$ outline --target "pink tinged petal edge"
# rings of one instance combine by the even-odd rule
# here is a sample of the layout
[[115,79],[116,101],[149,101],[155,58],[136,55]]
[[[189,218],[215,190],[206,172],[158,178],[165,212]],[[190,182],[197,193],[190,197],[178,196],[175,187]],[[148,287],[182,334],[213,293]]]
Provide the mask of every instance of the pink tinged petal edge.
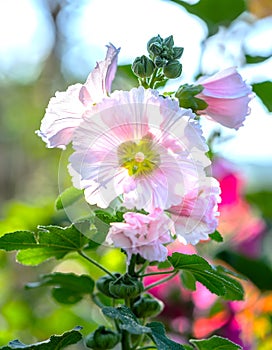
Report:
[[91,108],[95,103],[99,102],[110,93],[111,85],[114,78],[117,67],[117,60],[120,49],[117,49],[111,44],[106,47],[108,48],[105,60],[98,63],[93,71],[89,75],[84,85],[80,84],[71,85],[65,92],[56,92],[55,96],[50,99],[45,115],[41,123],[41,129],[35,132],[46,142],[48,148],[58,147],[64,149],[67,144],[72,140],[74,131],[79,125],[87,108]]
[[169,217],[160,209],[158,209],[148,215],[132,212],[127,212],[124,216],[125,222],[119,223],[112,223],[106,241],[111,244],[113,243],[115,247],[123,248],[127,253],[129,262],[131,255],[139,253],[141,256],[150,261],[162,261],[166,260],[168,252],[167,248],[163,245],[172,242],[171,233],[173,234],[173,224]]
[[169,211],[175,224],[178,239],[184,244],[196,244],[201,240],[205,240],[209,238],[209,234],[213,233],[218,225],[218,203],[220,203],[220,187],[218,181],[213,178],[205,178],[207,179],[184,198],[180,205],[171,207]]
[[242,126],[246,116],[250,113],[250,109],[248,105],[250,101],[254,96],[252,92],[252,87],[246,84],[243,80],[241,76],[233,66],[220,72],[208,78],[204,77],[200,78],[197,82],[203,86],[204,90],[196,96],[208,103],[207,109],[199,112],[200,114],[204,114],[223,125],[227,127],[237,129]]

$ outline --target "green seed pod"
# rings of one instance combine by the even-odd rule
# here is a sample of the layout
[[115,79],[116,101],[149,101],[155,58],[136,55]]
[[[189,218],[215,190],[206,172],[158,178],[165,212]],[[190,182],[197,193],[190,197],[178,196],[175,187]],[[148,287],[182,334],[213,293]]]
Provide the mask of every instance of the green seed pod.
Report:
[[150,77],[154,71],[155,67],[154,62],[144,55],[140,57],[137,57],[134,61],[132,65],[132,69],[135,75],[141,78],[143,78]]
[[113,348],[120,342],[121,338],[119,334],[107,329],[103,326],[100,326],[100,327],[86,337],[85,342],[86,346],[93,349],[98,350],[102,350],[111,349]]
[[140,294],[144,289],[142,282],[133,277],[130,276],[126,274],[122,276],[117,280],[110,282],[109,286],[109,290],[111,294],[115,296],[117,298],[123,299],[128,298],[134,298]]
[[133,313],[138,317],[140,318],[153,317],[157,315],[162,311],[164,306],[163,302],[153,297],[149,294],[144,294],[133,304],[132,309]]
[[163,68],[163,72],[166,77],[172,79],[176,78],[180,76],[182,71],[182,66],[179,62],[178,60],[169,60],[165,66]]
[[[115,297],[110,293],[109,288],[110,281],[111,282],[115,280],[113,277],[112,277],[108,275],[104,275],[106,276],[103,276],[97,280],[96,285],[97,289],[102,293],[107,296],[113,298],[111,297]],[[118,273],[117,273],[113,274],[118,278],[122,275]]]

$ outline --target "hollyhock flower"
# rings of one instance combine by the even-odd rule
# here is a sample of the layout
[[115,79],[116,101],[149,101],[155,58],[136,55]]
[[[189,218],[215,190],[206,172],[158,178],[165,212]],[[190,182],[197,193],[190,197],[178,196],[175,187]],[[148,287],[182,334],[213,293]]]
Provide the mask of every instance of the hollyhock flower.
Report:
[[116,91],[108,98],[96,105],[96,115],[93,110],[86,111],[84,119],[74,133],[73,140],[73,147],[75,151],[71,156],[69,169],[73,179],[74,186],[85,190],[85,198],[90,204],[105,208],[117,197],[121,199],[125,207],[129,209],[143,209],[149,212],[156,208],[166,209],[173,205],[178,205],[182,197],[198,185],[205,176],[205,168],[210,164],[210,160],[206,157],[207,146],[202,136],[201,130],[197,122],[193,120],[194,115],[190,110],[179,108],[177,101],[159,96],[157,91],[140,87],[127,91]]
[[197,97],[203,100],[208,104],[208,108],[198,113],[207,115],[214,120],[227,127],[237,129],[242,126],[246,116],[251,112],[248,106],[249,102],[252,98],[252,88],[244,82],[241,76],[234,67],[232,67],[221,71],[210,77],[202,77],[196,82],[204,87],[204,89]]
[[42,121],[40,130],[36,132],[47,144],[48,148],[57,147],[65,149],[65,146],[71,141],[74,130],[79,125],[83,118],[85,110],[89,107],[100,101],[110,93],[111,88],[111,84],[114,78],[117,67],[117,57],[120,50],[115,48],[111,43],[108,48],[105,60],[97,63],[95,69],[91,72],[86,81],[83,85],[79,83],[71,86],[64,92],[56,92],[55,97],[51,98],[44,117]]
[[201,240],[205,240],[209,238],[209,234],[213,233],[218,225],[218,216],[219,214],[217,210],[220,199],[220,190],[219,183],[213,177],[206,177],[198,187],[192,189],[183,197],[182,202],[168,209],[168,211],[172,214],[171,217],[175,223],[176,231],[179,240],[184,244],[196,244]]
[[167,257],[168,251],[164,244],[170,243],[172,240],[171,235],[174,235],[173,223],[169,217],[160,209],[156,209],[153,213],[146,215],[134,212],[128,212],[124,214],[125,222],[116,222],[112,223],[106,240],[109,243],[113,243],[115,247],[119,247],[124,249],[127,252],[128,262],[130,261],[132,254],[139,254],[148,261],[165,261]]

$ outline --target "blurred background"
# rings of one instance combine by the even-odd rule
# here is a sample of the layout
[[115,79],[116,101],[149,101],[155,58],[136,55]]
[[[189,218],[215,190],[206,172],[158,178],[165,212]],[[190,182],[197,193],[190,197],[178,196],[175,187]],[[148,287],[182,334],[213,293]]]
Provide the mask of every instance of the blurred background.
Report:
[[[204,287],[193,293],[172,285],[153,292],[168,304],[162,316],[172,336],[182,340],[192,337],[205,337],[214,334],[226,335],[247,349],[272,350],[272,271],[271,267],[272,169],[272,0],[202,0],[198,1],[164,0],[0,0],[0,234],[25,229],[34,230],[38,224],[68,224],[69,220],[65,212],[56,212],[53,204],[61,189],[71,186],[70,179],[65,174],[66,152],[48,148],[35,133],[39,126],[49,100],[58,91],[63,91],[76,82],[84,82],[97,61],[104,60],[106,47],[109,42],[120,48],[118,72],[112,89],[128,89],[138,84],[129,69],[135,57],[146,53],[146,43],[151,37],[159,34],[163,37],[173,34],[176,46],[184,47],[182,77],[164,88],[171,91],[183,83],[191,83],[200,75],[208,75],[226,67],[236,66],[246,82],[251,84],[256,95],[250,104],[251,112],[242,128],[236,132],[204,120],[203,127],[207,138],[215,129],[221,136],[212,143],[215,155],[214,174],[222,184],[221,216],[219,230],[226,241],[221,245],[198,245],[197,249],[200,253],[222,261],[249,278],[249,282],[244,282],[248,297],[246,302],[227,303],[214,297]],[[87,299],[73,306],[60,305],[51,300],[48,290],[26,291],[23,285],[36,279],[40,273],[56,270],[61,271],[91,272],[94,277],[97,273],[74,258],[57,265],[51,262],[35,268],[23,267],[16,263],[14,255],[0,252],[0,346],[17,337],[28,343],[48,338],[53,333],[61,333],[79,324],[83,326],[86,334],[96,327],[102,317],[89,308]],[[123,257],[115,251],[104,251],[100,258],[112,270],[123,269]],[[174,247],[182,252],[184,247]],[[61,184],[57,179],[61,172]],[[178,300],[180,308],[174,307]]]

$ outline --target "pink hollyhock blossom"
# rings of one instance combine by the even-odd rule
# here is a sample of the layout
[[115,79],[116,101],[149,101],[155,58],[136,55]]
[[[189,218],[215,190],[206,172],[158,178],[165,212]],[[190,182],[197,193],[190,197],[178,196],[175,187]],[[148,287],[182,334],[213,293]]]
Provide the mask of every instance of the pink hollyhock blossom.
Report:
[[198,80],[197,83],[202,85],[204,89],[197,97],[205,101],[209,106],[203,111],[199,111],[199,113],[208,115],[210,117],[214,120],[227,127],[237,129],[242,126],[246,116],[251,112],[248,106],[249,102],[252,98],[252,88],[244,82],[241,76],[234,67],[232,67],[221,71],[210,77],[203,77]]
[[84,116],[84,112],[93,105],[101,100],[109,94],[111,88],[111,84],[114,78],[117,66],[117,57],[120,50],[115,48],[111,43],[108,48],[105,60],[97,63],[95,69],[91,72],[86,81],[83,85],[79,83],[71,86],[64,92],[56,92],[55,97],[51,98],[44,117],[42,121],[40,130],[36,133],[47,143],[48,148],[57,147],[65,149],[65,146],[71,141],[74,130],[78,127]]
[[172,219],[175,223],[176,233],[180,241],[184,244],[196,244],[201,240],[205,240],[209,238],[209,234],[213,233],[218,225],[218,202],[220,202],[220,190],[219,183],[214,178],[208,177],[197,187],[192,189],[183,197],[182,201],[179,205],[173,206],[168,210],[171,214]]
[[90,204],[105,208],[118,196],[121,200],[123,205],[129,209],[137,208],[150,212],[156,208],[166,209],[173,205],[178,205],[182,197],[188,194],[193,188],[197,188],[199,182],[206,176],[205,169],[211,163],[206,155],[208,149],[198,123],[193,120],[194,115],[190,110],[179,108],[178,101],[160,96],[157,91],[141,87],[126,91],[115,91],[111,96],[96,105],[96,115],[93,110],[86,111],[84,119],[74,133],[73,140],[73,147],[75,151],[71,156],[69,169],[73,179],[74,186],[85,190],[85,198]]
[[106,240],[109,243],[113,243],[115,247],[123,248],[127,252],[128,262],[130,261],[132,254],[139,254],[148,261],[165,261],[168,255],[168,251],[164,244],[170,243],[172,240],[171,235],[174,235],[173,223],[169,217],[161,210],[157,208],[153,213],[146,215],[134,212],[128,212],[124,214],[125,222],[116,222],[112,223]]

